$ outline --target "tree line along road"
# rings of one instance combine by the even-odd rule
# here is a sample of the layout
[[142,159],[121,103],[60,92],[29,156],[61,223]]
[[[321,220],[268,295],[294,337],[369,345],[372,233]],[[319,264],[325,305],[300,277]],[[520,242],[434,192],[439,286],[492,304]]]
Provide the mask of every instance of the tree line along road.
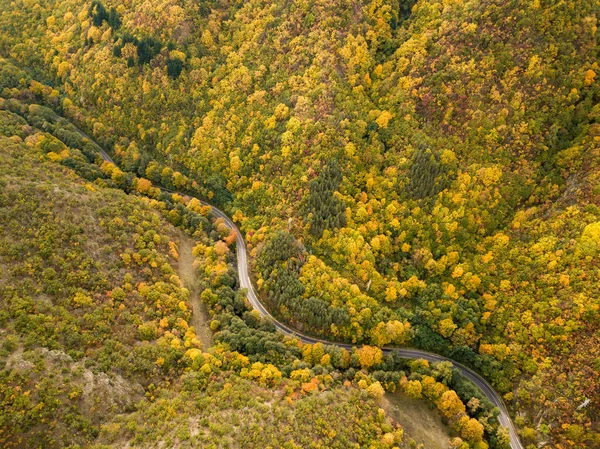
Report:
[[[222,211],[204,200],[197,198],[202,204],[210,207],[214,216],[222,218],[227,226],[236,232],[236,244],[237,268],[240,285],[247,293],[247,298],[253,308],[257,310],[262,317],[269,318],[278,330],[287,335],[295,337],[305,343],[313,344],[318,342],[329,345],[333,345],[350,350],[357,345],[322,340],[303,334],[285,325],[274,318],[260,301],[255,291],[249,274],[246,244],[242,234],[233,221]],[[501,397],[484,378],[469,368],[451,359],[432,353],[413,348],[403,347],[385,347],[381,350],[386,354],[395,352],[402,357],[414,359],[423,359],[430,362],[449,361],[468,379],[478,387],[486,398],[499,409],[498,419],[500,424],[509,430],[511,449],[525,449],[520,440],[516,429]],[[97,143],[81,130],[77,129],[81,135],[95,143],[103,159],[117,166],[112,159]],[[190,198],[190,195],[160,187],[164,191]]]
[[[236,246],[238,275],[241,287],[247,291],[247,297],[250,303],[263,317],[267,317],[273,322],[277,329],[287,335],[295,337],[306,343],[313,344],[319,342],[325,344],[338,346],[347,349],[351,349],[356,345],[328,341],[315,338],[301,333],[276,320],[263,305],[255,291],[248,270],[248,259],[245,241],[240,231],[233,221],[221,210],[201,199],[201,204],[211,207],[213,215],[224,220],[227,226],[236,231]],[[417,349],[404,347],[383,347],[383,352],[388,354],[394,351],[402,357],[414,359],[424,359],[430,362],[449,361],[468,379],[476,385],[482,392],[500,411],[498,418],[500,424],[509,430],[511,449],[524,449],[512,420],[501,397],[485,379],[469,368],[446,357]],[[184,196],[190,196],[179,193]]]

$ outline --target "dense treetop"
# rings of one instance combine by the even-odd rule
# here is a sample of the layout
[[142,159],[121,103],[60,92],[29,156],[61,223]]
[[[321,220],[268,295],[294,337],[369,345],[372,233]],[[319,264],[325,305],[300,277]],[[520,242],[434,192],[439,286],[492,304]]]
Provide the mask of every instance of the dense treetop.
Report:
[[[388,391],[425,399],[445,423],[443,428],[457,445],[505,447],[506,436],[494,419],[498,411],[448,364],[411,363],[394,355],[383,357],[380,349],[368,346],[349,351],[333,346],[305,345],[276,331],[273,324],[250,312],[239,287],[232,248],[236,235],[194,197],[162,191],[133,171],[124,171],[101,157],[99,146],[47,105],[36,103],[38,88],[50,93],[52,88],[30,80],[0,98],[0,218],[0,266],[4,274],[0,292],[0,441],[3,447],[157,447],[176,445],[180,447],[346,447],[411,448],[418,444],[376,402]],[[198,187],[163,167],[160,182],[193,190]],[[27,73],[5,60],[4,71],[28,77]],[[208,324],[214,333],[205,345],[199,327]],[[201,315],[200,299],[208,306],[208,316]],[[151,172],[161,166],[155,162],[146,164]],[[478,401],[467,411],[468,401]],[[292,253],[278,256],[281,262]]]
[[[585,447],[598,444],[598,403],[576,409],[585,399],[600,397],[597,373],[600,369],[598,258],[600,235],[598,148],[600,143],[597,16],[600,8],[595,1],[390,0],[240,1],[181,2],[172,0],[103,2],[65,1],[17,1],[1,6],[0,51],[44,83],[34,82],[14,66],[4,65],[0,87],[7,92],[25,87],[91,133],[129,171],[156,184],[176,183],[225,207],[239,223],[252,250],[257,285],[274,315],[304,330],[333,339],[378,345],[406,343],[446,354],[479,370],[502,394],[515,415],[525,443]],[[136,187],[115,175],[125,188]]]

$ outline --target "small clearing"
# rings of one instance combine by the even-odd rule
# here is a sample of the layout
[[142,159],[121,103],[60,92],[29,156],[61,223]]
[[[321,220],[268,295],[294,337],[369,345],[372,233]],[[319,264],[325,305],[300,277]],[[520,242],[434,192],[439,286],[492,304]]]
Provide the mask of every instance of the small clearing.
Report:
[[179,253],[178,270],[179,276],[185,286],[190,292],[190,297],[189,301],[192,306],[192,316],[190,325],[194,327],[197,335],[202,344],[202,348],[205,352],[212,344],[212,332],[209,327],[210,317],[206,305],[201,301],[198,281],[194,266],[194,258],[192,251],[195,244],[193,239],[181,232],[180,231],[179,238],[180,242],[179,247]]
[[425,400],[421,399],[413,399],[400,392],[394,393],[386,393],[380,401],[380,405],[391,419],[401,425],[405,431],[404,443],[409,442],[411,438],[415,441],[416,446],[409,445],[413,447],[431,449],[451,449],[450,439],[447,428],[443,423],[439,414],[436,410],[431,410]]

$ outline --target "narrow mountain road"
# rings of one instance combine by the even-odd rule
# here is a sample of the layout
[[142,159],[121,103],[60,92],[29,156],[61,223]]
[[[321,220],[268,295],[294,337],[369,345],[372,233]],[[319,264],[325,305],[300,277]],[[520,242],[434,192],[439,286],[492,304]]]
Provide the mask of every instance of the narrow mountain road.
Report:
[[[276,320],[263,305],[255,291],[248,270],[248,257],[246,245],[242,234],[236,225],[224,212],[212,205],[198,198],[203,204],[211,207],[213,215],[223,219],[227,226],[234,230],[237,235],[236,241],[237,263],[238,275],[241,287],[247,291],[247,297],[251,305],[264,317],[268,317],[280,331],[287,335],[295,337],[306,343],[312,344],[319,342],[330,345],[334,345],[347,349],[351,349],[356,346],[344,343],[332,342],[318,339],[301,333]],[[467,378],[476,385],[489,400],[493,404],[499,409],[499,423],[510,431],[510,449],[524,449],[512,420],[501,397],[486,380],[469,368],[446,357],[413,348],[401,347],[383,347],[383,352],[387,354],[394,352],[398,353],[401,357],[417,359],[424,359],[430,362],[449,361]],[[107,153],[99,147],[100,153],[105,161],[115,164]],[[176,193],[185,197],[191,197],[186,194],[163,189],[165,192]],[[85,133],[78,129],[81,134],[92,141]]]
[[[247,297],[252,306],[264,317],[269,317],[277,328],[285,334],[299,338],[302,342],[311,344],[319,342],[330,345],[335,345],[349,350],[357,345],[326,341],[303,334],[289,327],[275,319],[263,305],[255,291],[248,273],[248,258],[246,245],[241,232],[229,217],[222,211],[206,202],[201,200],[203,204],[211,207],[214,215],[223,219],[227,225],[236,232],[237,269],[241,287],[247,290]],[[481,389],[482,393],[501,411],[498,418],[501,425],[509,430],[510,435],[511,449],[524,449],[512,420],[501,397],[486,380],[469,368],[457,362],[442,356],[417,349],[402,347],[383,347],[383,352],[387,354],[394,352],[405,358],[424,359],[430,362],[449,361],[467,378]]]

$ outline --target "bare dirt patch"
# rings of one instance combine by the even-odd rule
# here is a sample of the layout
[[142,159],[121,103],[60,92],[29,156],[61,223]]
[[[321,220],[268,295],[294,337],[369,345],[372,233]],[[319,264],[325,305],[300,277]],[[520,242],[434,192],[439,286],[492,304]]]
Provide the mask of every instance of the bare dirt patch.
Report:
[[179,253],[178,270],[179,276],[185,286],[190,292],[190,302],[192,306],[192,313],[191,324],[194,328],[202,344],[203,350],[207,350],[212,344],[212,332],[209,327],[210,320],[210,316],[205,304],[201,301],[198,281],[194,266],[194,257],[191,251],[195,245],[194,240],[180,231],[179,238]]

